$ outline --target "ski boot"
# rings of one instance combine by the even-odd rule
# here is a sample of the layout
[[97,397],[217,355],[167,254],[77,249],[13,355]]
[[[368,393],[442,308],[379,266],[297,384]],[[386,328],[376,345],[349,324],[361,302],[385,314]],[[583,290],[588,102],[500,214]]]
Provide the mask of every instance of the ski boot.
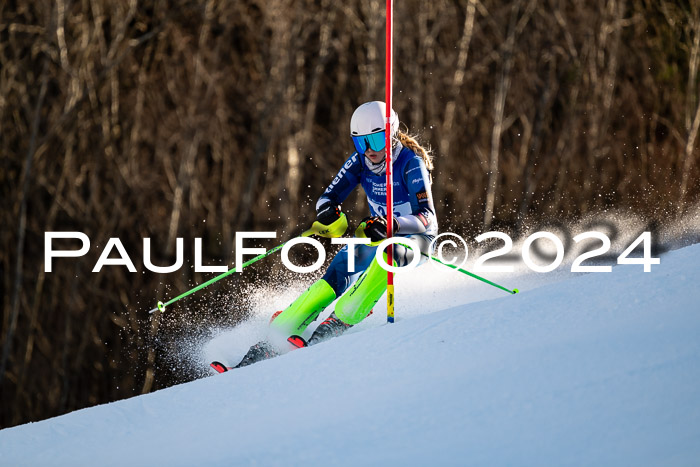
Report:
[[239,368],[267,359],[280,355],[279,353],[272,345],[265,341],[261,341],[250,348],[239,364],[233,368]]
[[352,327],[352,325],[343,322],[333,313],[319,325],[314,332],[308,342],[308,345],[312,345],[330,339],[330,338],[339,336]]

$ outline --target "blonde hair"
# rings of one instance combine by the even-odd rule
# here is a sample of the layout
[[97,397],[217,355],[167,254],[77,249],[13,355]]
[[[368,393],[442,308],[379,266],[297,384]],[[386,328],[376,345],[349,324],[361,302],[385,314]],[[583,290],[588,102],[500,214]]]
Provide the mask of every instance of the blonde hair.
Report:
[[399,130],[397,136],[400,143],[404,146],[409,148],[416,154],[422,158],[425,164],[428,171],[432,172],[434,166],[430,148],[426,149],[422,147],[418,141],[414,137],[407,134]]

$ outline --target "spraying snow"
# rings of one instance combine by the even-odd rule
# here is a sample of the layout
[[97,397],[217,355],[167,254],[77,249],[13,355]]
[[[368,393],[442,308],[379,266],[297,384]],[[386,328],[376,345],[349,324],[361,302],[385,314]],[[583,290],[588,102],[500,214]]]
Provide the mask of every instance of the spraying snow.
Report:
[[[697,277],[700,266],[700,244],[662,254],[661,263],[645,274],[639,265],[616,266],[611,273],[576,274],[564,273],[537,274],[524,270],[490,279],[521,288],[521,294],[510,295],[449,270],[431,269],[430,264],[397,277],[397,323],[386,326],[384,305],[380,303],[371,317],[339,338],[241,369],[134,398],[79,411],[56,418],[0,431],[0,452],[5,465],[193,465],[292,465],[412,465],[615,464],[692,465],[700,456],[700,293]],[[198,348],[202,362],[223,354],[234,361],[255,340],[269,315],[261,311],[245,324],[221,333]]]

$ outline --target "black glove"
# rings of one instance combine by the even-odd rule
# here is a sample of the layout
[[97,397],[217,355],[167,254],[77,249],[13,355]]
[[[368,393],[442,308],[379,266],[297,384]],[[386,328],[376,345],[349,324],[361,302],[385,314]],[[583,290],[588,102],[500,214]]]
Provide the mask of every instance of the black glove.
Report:
[[326,201],[317,208],[317,220],[322,224],[327,226],[331,224],[336,221],[340,217],[341,213],[341,206],[333,204],[331,201]]
[[[370,217],[363,219],[365,226],[364,232],[366,236],[370,238],[372,242],[377,242],[387,238],[387,219],[383,216],[378,216],[374,217]],[[399,225],[397,220],[394,216],[393,221],[393,234],[398,233]]]

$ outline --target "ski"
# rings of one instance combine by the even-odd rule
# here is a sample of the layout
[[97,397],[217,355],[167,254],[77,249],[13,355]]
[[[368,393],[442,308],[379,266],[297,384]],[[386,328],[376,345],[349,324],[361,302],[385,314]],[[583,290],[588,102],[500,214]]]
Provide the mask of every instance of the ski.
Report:
[[214,361],[210,363],[210,367],[212,368],[219,373],[221,373],[234,369],[234,367],[229,367],[220,362],[216,361]]
[[[210,363],[210,367],[214,369],[218,373],[222,373],[266,359],[276,356],[276,353],[269,352],[267,348],[264,349],[268,351],[260,351],[262,343],[259,343],[251,348],[246,356],[238,365],[232,367],[224,364],[218,361],[214,361]],[[286,340],[293,346],[292,350],[308,346],[308,344],[301,336],[293,335]]]
[[[292,345],[292,350],[310,346],[340,335],[352,326],[344,323],[340,320],[332,313],[316,330],[309,341],[298,335],[293,335],[287,338],[288,343]],[[229,367],[218,361],[215,361],[209,364],[214,370],[220,373],[252,364],[267,359],[278,356],[279,352],[268,343],[264,341],[261,341],[251,347],[238,365]],[[282,312],[277,312],[272,317],[270,321],[271,322]],[[369,314],[373,314],[371,310]]]
[[295,348],[301,348],[306,347],[309,345],[307,341],[303,338],[300,336],[296,335],[292,335],[286,340]]

